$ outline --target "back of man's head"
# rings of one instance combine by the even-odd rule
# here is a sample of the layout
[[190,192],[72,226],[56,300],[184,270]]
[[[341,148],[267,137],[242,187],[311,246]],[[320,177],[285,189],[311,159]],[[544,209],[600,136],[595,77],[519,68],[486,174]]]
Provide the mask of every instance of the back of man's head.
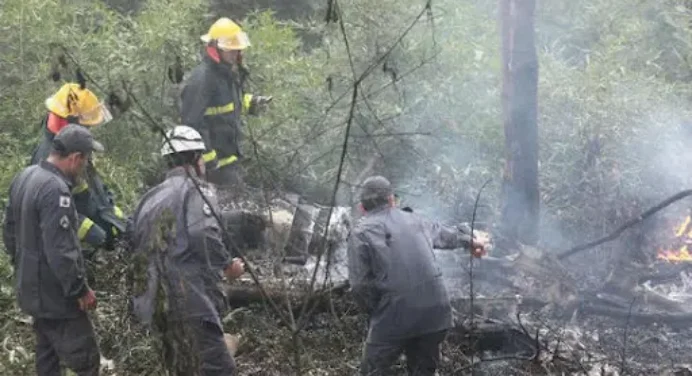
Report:
[[374,176],[365,180],[362,186],[360,200],[363,207],[367,212],[382,206],[388,205],[393,194],[393,191],[390,182],[385,178],[381,176]]
[[61,129],[52,141],[52,147],[51,154],[59,158],[64,158],[74,153],[80,153],[86,156],[91,155],[93,151],[101,152],[105,150],[102,144],[94,139],[90,131],[85,127],[75,124],[69,124]]

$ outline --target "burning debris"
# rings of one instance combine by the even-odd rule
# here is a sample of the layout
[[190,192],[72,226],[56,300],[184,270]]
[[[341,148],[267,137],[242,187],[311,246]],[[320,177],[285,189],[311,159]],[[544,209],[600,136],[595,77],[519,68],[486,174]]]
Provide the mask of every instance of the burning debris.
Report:
[[672,245],[669,249],[660,249],[657,254],[657,259],[674,263],[683,262],[692,262],[692,255],[688,247],[692,247],[692,227],[690,226],[692,223],[692,216],[687,215],[685,219],[675,230],[674,235],[675,239]]
[[[649,253],[652,262],[642,267],[633,266],[634,261],[623,251],[625,261],[615,267],[608,280],[616,281],[617,289],[585,287],[573,274],[561,254],[538,248],[524,246],[517,250],[501,250],[471,261],[465,252],[435,251],[453,301],[457,325],[442,352],[447,365],[441,367],[441,374],[461,374],[473,368],[495,374],[490,369],[515,369],[517,374],[550,374],[561,373],[592,375],[631,375],[635,369],[648,375],[679,374],[666,365],[685,363],[684,356],[662,355],[662,348],[676,346],[687,338],[692,312],[688,307],[692,299],[692,275],[684,272],[692,257],[692,217],[688,216],[675,227],[668,241],[671,245]],[[331,208],[303,202],[300,198],[273,199],[269,209],[243,209],[263,211],[270,240],[271,254],[260,252],[253,256],[269,296],[284,303],[296,315],[300,315],[306,305],[313,308],[314,317],[310,318],[309,331],[321,331],[328,316],[338,315],[340,321],[357,320],[359,313],[351,308],[338,308],[350,301],[345,261],[345,241],[353,219],[350,207]],[[225,290],[235,307],[262,303],[263,297],[249,281],[241,281]],[[258,349],[244,339],[239,345],[241,362]],[[319,264],[316,292],[308,294],[307,284]],[[606,238],[612,240],[633,223],[638,223],[635,218]],[[492,244],[491,233],[476,230],[477,236]],[[331,250],[317,263],[317,250],[326,248]],[[672,202],[668,200],[646,213],[647,216]],[[301,262],[291,262],[286,256],[300,256]],[[666,278],[653,265],[669,270]],[[598,240],[585,247],[574,247],[584,249],[601,244]],[[324,231],[330,212],[329,227]],[[652,359],[665,357],[665,362]]]

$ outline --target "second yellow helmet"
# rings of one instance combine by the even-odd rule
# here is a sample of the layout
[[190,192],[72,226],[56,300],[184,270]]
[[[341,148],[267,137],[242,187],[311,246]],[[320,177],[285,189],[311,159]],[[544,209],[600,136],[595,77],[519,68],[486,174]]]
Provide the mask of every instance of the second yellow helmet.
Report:
[[99,102],[98,97],[90,90],[85,88],[81,88],[79,84],[73,83],[66,83],[57,92],[45,101],[46,108],[57,115],[64,118],[71,116],[78,117],[80,125],[93,126],[102,124],[111,120],[112,116],[107,108],[104,104]]
[[212,41],[216,41],[218,48],[225,50],[242,50],[252,45],[251,44],[247,35],[240,27],[240,26],[230,19],[225,17],[224,17],[217,20],[210,28],[207,33],[200,38],[203,42],[208,43]]

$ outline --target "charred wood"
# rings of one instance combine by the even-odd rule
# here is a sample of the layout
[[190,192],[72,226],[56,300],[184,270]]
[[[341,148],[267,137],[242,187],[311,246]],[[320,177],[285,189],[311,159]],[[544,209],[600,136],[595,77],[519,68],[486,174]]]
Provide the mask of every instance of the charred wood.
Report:
[[[348,283],[346,282],[337,285],[331,286],[311,292],[298,288],[285,288],[281,286],[277,286],[265,285],[265,289],[269,297],[275,301],[283,305],[283,309],[288,309],[287,299],[291,302],[290,308],[296,316],[301,312],[303,305],[307,304],[309,307],[316,306],[316,312],[324,312],[330,310],[330,304],[329,299],[343,297],[346,293],[349,287]],[[231,307],[238,307],[264,303],[265,300],[260,291],[255,285],[234,284],[224,286],[227,300]]]
[[313,237],[313,230],[315,226],[315,219],[320,209],[310,204],[300,202],[298,197],[294,203],[295,207],[292,224],[288,236],[287,243],[285,249],[285,254],[290,257],[303,257],[307,260],[309,247]]
[[538,239],[539,208],[538,159],[537,102],[538,62],[535,44],[535,33],[534,26],[535,0],[500,0],[500,7],[502,46],[502,72],[503,76],[502,95],[502,108],[505,137],[505,164],[502,188],[502,210],[501,229],[511,244],[536,244]]
[[692,313],[668,313],[652,312],[630,311],[629,308],[619,308],[589,301],[584,301],[580,306],[579,313],[590,315],[608,316],[609,317],[623,320],[629,320],[629,324],[640,325],[648,325],[656,323],[663,324],[667,324],[673,326],[683,325],[687,328],[692,321]]
[[671,265],[670,270],[664,271],[660,271],[656,273],[643,274],[639,278],[638,282],[639,284],[647,282],[647,281],[655,284],[671,282],[672,281],[680,278],[680,272],[688,271],[692,269],[692,263],[684,263],[679,265]]
[[[312,293],[299,287],[293,288],[285,288],[279,285],[273,285],[265,284],[265,290],[270,297],[278,302],[286,302],[287,299],[291,301],[291,308],[296,314],[300,311],[303,304],[316,307],[315,312],[328,312],[331,308],[329,299],[337,299],[347,302],[353,302],[350,294],[348,281],[314,291]],[[526,311],[539,309],[549,304],[549,301],[540,297],[515,295],[503,297],[474,297],[474,313],[485,317],[498,316],[507,316],[507,312]],[[225,294],[229,303],[232,307],[247,306],[253,304],[260,304],[265,300],[256,285],[242,284],[224,285]],[[452,298],[452,306],[459,312],[468,314],[470,299],[465,298]],[[287,309],[288,305],[284,303],[283,308]],[[352,314],[359,314],[355,310]]]

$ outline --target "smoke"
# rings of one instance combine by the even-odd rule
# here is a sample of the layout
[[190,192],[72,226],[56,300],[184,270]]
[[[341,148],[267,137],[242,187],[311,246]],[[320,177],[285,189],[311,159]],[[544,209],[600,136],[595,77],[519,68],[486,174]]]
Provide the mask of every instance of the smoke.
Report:
[[[384,83],[391,79],[391,69],[395,68],[398,74],[411,73],[371,99],[369,105],[359,104],[359,117],[366,125],[368,132],[355,127],[352,154],[356,158],[374,154],[380,156],[380,162],[374,172],[388,177],[402,198],[402,205],[411,207],[417,212],[429,217],[451,222],[471,219],[472,204],[478,189],[488,177],[498,177],[503,140],[499,112],[498,73],[487,68],[500,55],[495,34],[495,20],[471,3],[441,1],[434,2],[432,22],[427,18],[419,22],[411,33],[385,62],[389,69],[378,74],[365,87],[379,87],[371,82]],[[385,25],[381,37],[372,34],[368,40],[379,40],[380,50],[385,42],[395,38],[384,36],[405,27],[403,21],[399,26]],[[483,207],[495,205],[487,201],[496,185],[485,192]],[[388,133],[393,135],[364,140],[368,133]],[[488,221],[488,210],[480,209],[484,221]],[[411,6],[411,14],[421,10]],[[369,110],[378,107],[377,116]]]
[[692,129],[687,121],[690,113],[681,106],[675,106],[670,102],[661,104],[651,112],[644,117],[645,121],[640,129],[633,129],[633,134],[630,142],[617,145],[615,155],[622,155],[625,162],[630,164],[637,173],[631,179],[640,184],[628,186],[630,194],[638,193],[648,200],[657,200],[681,190],[692,187],[692,176],[689,172],[689,167],[692,162]]
[[[650,16],[665,5],[626,6],[622,4],[564,0],[538,4],[536,15],[536,47],[539,53],[539,104],[541,217],[540,224],[541,248],[558,251],[603,235],[656,202],[692,184],[692,174],[686,173],[692,157],[692,126],[685,121],[691,117],[685,103],[688,89],[669,81],[670,77],[654,53],[672,37],[660,34],[662,18]],[[404,205],[426,217],[450,223],[470,220],[476,193],[486,179],[494,179],[482,195],[478,219],[480,228],[492,228],[497,222],[504,159],[504,134],[502,125],[500,39],[496,3],[437,1],[433,2],[434,23],[427,19],[419,23],[386,60],[386,65],[360,86],[368,104],[360,100],[350,146],[348,181],[353,181],[369,158],[375,154],[379,161],[371,173],[385,176],[391,180]],[[345,7],[348,20],[380,18],[387,21],[378,25],[368,22],[349,34],[351,46],[366,46],[357,52],[358,72],[389,45],[423,3],[383,3],[375,10],[363,2]],[[414,72],[391,84],[393,69],[400,79],[406,72]],[[350,72],[341,71],[336,77],[348,77]],[[380,86],[390,83],[388,89],[380,91]]]

